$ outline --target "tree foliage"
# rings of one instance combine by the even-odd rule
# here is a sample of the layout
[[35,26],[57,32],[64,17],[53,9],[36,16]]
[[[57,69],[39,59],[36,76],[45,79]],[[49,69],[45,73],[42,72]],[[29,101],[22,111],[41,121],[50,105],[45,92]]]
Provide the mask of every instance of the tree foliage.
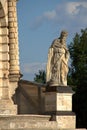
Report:
[[37,74],[35,74],[34,81],[36,82],[45,84],[46,82],[46,74],[45,70],[39,70],[39,73]]
[[73,99],[73,109],[75,112],[77,116],[77,127],[86,127],[87,129],[87,27],[86,29],[82,29],[80,34],[76,33],[74,39],[73,37],[73,42],[69,45],[69,49],[71,58],[71,63],[68,79],[68,83],[72,85],[77,86],[75,90],[76,90],[76,94],[74,94]]

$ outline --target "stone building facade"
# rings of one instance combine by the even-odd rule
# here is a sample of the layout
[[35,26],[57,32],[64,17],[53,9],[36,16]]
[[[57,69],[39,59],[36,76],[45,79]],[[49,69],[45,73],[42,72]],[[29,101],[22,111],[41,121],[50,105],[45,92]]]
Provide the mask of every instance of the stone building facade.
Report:
[[[1,106],[0,110],[0,114],[5,114],[3,113],[10,114],[16,114],[17,110],[16,105],[15,106],[12,100],[12,97],[14,93],[16,88],[17,88],[19,79],[20,79],[20,74],[19,61],[19,57],[18,40],[18,29],[17,20],[16,3],[18,1],[14,0],[0,0],[0,104],[5,107],[2,108]],[[8,111],[5,109],[8,108]],[[12,110],[13,107],[13,112]]]
[[[71,128],[75,129],[76,120],[75,115],[72,114],[71,105],[71,99],[68,103],[67,100],[72,98],[72,93],[68,91],[68,87],[66,88],[63,87],[63,89],[58,86],[54,88],[51,88],[41,85],[27,81],[20,80],[21,75],[20,71],[19,58],[18,37],[18,30],[17,15],[16,6],[17,0],[0,0],[0,129],[6,130],[7,129],[11,130],[15,129],[37,129],[39,130],[41,128],[45,130],[50,129],[48,130],[54,129],[67,128]],[[68,106],[70,109],[67,110],[67,102],[69,105]],[[59,99],[61,104],[60,106],[59,104]],[[17,114],[21,114],[22,115],[17,115]],[[23,114],[27,114],[28,115],[23,115]],[[16,90],[16,95],[15,93]],[[54,109],[49,109],[52,108]],[[61,107],[61,112],[60,110]]]

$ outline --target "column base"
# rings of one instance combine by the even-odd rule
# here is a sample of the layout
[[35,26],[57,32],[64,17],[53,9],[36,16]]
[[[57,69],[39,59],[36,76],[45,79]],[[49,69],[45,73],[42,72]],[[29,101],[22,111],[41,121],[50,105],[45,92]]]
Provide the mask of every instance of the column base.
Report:
[[9,99],[7,100],[3,99],[5,100],[1,99],[0,100],[0,115],[16,115],[17,113],[17,105],[12,104],[11,100]]

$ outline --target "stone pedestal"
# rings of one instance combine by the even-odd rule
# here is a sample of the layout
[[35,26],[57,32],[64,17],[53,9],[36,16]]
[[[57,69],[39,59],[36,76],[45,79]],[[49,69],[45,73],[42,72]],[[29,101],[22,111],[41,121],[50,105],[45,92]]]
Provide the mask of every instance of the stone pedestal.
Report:
[[72,96],[73,92],[71,88],[67,86],[50,86],[52,87],[48,87],[46,88],[45,103],[45,110],[46,114],[52,115],[51,120],[51,121],[55,121],[54,120],[58,122],[58,127],[61,128],[75,128],[76,124],[76,119],[75,115],[72,111]]

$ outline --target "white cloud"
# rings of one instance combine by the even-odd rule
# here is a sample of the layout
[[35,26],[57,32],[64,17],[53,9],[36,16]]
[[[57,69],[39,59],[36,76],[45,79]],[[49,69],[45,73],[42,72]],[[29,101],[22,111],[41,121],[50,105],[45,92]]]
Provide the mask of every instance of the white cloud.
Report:
[[72,15],[73,14],[78,14],[81,8],[77,8],[80,7],[87,8],[87,2],[70,2],[66,4],[66,9],[68,13]]
[[34,29],[35,29],[42,26],[42,25],[45,21],[45,24],[51,23],[51,24],[48,25],[51,25],[52,24],[52,28],[53,26],[53,25],[58,28],[63,29],[68,29],[66,30],[71,31],[75,33],[75,32],[79,31],[83,28],[86,28],[87,26],[87,1],[83,1],[79,0],[79,2],[69,2],[71,1],[67,2],[68,1],[64,2],[61,2],[57,5],[56,6],[54,9],[49,11],[49,10],[43,12],[42,15],[37,17],[34,21],[34,23],[32,23]]
[[54,10],[50,11],[48,11],[43,13],[43,17],[49,20],[51,20],[55,18],[56,16],[56,11]]
[[55,10],[51,10],[51,11],[42,12],[44,13],[40,16],[37,16],[34,21],[34,22],[31,23],[31,28],[34,29],[32,28],[37,28],[43,24],[45,20],[46,21],[49,20],[50,21],[54,19],[55,19],[56,15],[56,11]]
[[38,73],[39,70],[45,70],[46,68],[46,63],[24,63],[22,66],[22,70],[24,74],[33,74]]

